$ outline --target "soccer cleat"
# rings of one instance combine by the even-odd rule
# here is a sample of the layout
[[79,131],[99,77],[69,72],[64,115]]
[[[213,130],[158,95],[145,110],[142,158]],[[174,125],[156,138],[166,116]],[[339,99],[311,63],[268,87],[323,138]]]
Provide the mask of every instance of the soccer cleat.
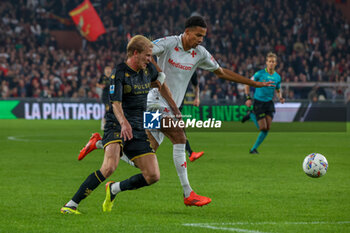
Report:
[[203,206],[209,204],[211,201],[211,199],[207,197],[198,195],[197,195],[193,190],[187,198],[184,198],[184,204],[187,206]]
[[252,112],[248,111],[246,115],[242,118],[241,122],[244,123],[250,119],[250,113]]
[[102,139],[99,133],[94,133],[90,138],[88,142],[80,152],[78,158],[78,160],[82,160],[86,155],[96,149],[97,149],[96,144],[96,142]]
[[103,208],[103,212],[110,212],[112,209],[115,198],[116,195],[113,195],[111,192],[111,185],[116,182],[112,181],[110,181],[106,183],[106,197],[104,201],[102,206]]
[[60,211],[61,211],[62,214],[81,214],[77,209],[76,207],[70,206],[65,206],[63,207],[62,207]]
[[256,149],[252,149],[252,151],[251,149],[249,153],[252,154],[259,154],[259,153]]
[[192,162],[200,158],[204,153],[203,151],[199,152],[192,152],[190,157],[189,158],[191,162]]

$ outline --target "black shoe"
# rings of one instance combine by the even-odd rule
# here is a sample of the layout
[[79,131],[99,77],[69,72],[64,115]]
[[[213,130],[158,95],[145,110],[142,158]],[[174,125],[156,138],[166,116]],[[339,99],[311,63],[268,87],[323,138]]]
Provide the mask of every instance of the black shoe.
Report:
[[251,149],[249,153],[252,154],[259,154],[259,152],[255,149],[252,150]]
[[248,111],[246,115],[242,118],[241,122],[243,123],[249,120],[250,119],[250,115],[251,111]]

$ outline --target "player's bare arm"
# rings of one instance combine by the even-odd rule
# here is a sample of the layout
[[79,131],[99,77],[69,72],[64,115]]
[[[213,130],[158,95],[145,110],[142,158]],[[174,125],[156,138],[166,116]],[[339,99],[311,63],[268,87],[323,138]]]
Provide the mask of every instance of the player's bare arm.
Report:
[[164,83],[165,85],[165,80],[166,76],[163,72],[159,72],[158,75],[157,80],[156,80],[152,82],[151,83],[151,87],[154,88],[158,88],[160,91],[163,85]]
[[160,68],[154,58],[152,56],[151,61],[151,63],[155,66],[158,72],[162,72],[161,68]]
[[258,87],[275,86],[272,81],[266,82],[258,82],[244,77],[228,69],[219,67],[218,69],[213,72],[218,76],[218,77],[226,80],[235,82],[250,85],[248,86]]
[[162,86],[162,84],[157,80],[153,82],[151,82],[151,87],[154,88],[158,88],[160,90]]
[[245,95],[246,101],[245,103],[248,108],[252,106],[252,101],[250,95],[250,86],[246,85],[245,88]]
[[121,134],[120,136],[125,140],[123,141],[130,140],[134,137],[133,136],[132,130],[131,126],[128,121],[125,117],[122,107],[122,102],[116,101],[115,100],[112,104],[114,114],[116,117],[121,126]]
[[279,99],[280,103],[284,104],[285,100],[283,97],[281,89],[276,89],[276,92]]
[[[176,117],[179,116],[181,116],[181,113],[177,106],[172,97],[172,95],[169,88],[168,87],[165,82],[164,82],[160,89],[159,88],[160,93],[164,99],[168,102],[169,105]],[[161,68],[160,68],[152,56],[151,62],[156,68],[158,72],[162,72]]]
[[181,113],[179,109],[173,99],[170,90],[166,84],[167,83],[164,83],[160,91],[160,93],[162,96],[168,103],[173,113],[175,114],[176,118],[180,119],[181,117]]
[[195,87],[195,97],[193,103],[193,105],[198,107],[200,104],[200,97],[199,92],[200,94],[199,85],[198,85],[196,86]]

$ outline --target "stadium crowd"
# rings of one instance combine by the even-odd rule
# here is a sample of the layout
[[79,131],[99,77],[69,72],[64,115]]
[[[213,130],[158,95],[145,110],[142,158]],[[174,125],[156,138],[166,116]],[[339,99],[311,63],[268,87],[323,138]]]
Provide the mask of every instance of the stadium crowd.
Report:
[[[103,35],[95,42],[84,42],[81,51],[59,49],[55,37],[50,34],[50,30],[75,30],[68,19],[68,12],[76,7],[82,1],[11,0],[0,3],[0,97],[87,98],[99,98],[96,86],[105,66],[116,64],[124,60],[125,56],[124,51],[130,35],[141,34],[154,39],[161,37],[180,34],[183,30],[185,19],[191,15],[199,14],[205,17],[208,23],[208,32],[203,44],[213,55],[222,67],[227,67],[246,77],[251,77],[254,73],[265,66],[265,55],[271,51],[277,53],[279,62],[277,70],[284,82],[330,82],[335,83],[350,82],[350,34],[349,23],[338,9],[324,1],[282,0],[225,0],[221,1],[209,0],[182,0],[160,1],[155,0],[103,1],[92,1],[108,33]],[[215,102],[242,99],[244,86],[222,81],[209,72],[198,70],[198,74],[202,100]],[[287,100],[306,98],[314,100],[344,98],[348,93],[344,87],[332,88],[300,87],[289,89],[285,95]]]

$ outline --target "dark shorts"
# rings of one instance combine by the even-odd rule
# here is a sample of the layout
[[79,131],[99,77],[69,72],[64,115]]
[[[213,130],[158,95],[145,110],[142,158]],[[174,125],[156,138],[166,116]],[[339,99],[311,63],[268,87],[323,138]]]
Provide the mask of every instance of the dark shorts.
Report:
[[146,136],[143,138],[134,138],[130,140],[125,141],[121,138],[120,137],[120,131],[116,129],[113,129],[109,128],[111,129],[106,129],[104,132],[104,137],[103,135],[102,141],[104,148],[110,144],[114,143],[118,143],[122,146],[122,150],[130,160],[133,160],[140,157],[151,154],[155,154],[154,150],[151,147],[150,142]]
[[263,119],[264,118],[268,115],[269,117],[270,115],[272,119],[273,118],[275,111],[275,109],[273,101],[263,102],[264,101],[254,100],[254,104],[253,106],[254,112],[256,116],[257,120]]

